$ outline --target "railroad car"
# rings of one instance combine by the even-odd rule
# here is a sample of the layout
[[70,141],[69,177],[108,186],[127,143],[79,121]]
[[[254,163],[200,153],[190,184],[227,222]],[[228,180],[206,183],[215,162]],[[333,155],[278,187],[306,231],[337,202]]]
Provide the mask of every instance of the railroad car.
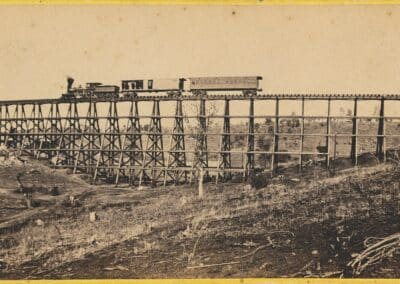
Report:
[[185,79],[181,78],[176,79],[151,79],[129,80],[123,80],[121,83],[121,91],[124,97],[136,97],[140,93],[165,93],[171,96],[177,96],[181,95],[184,90],[184,85]]
[[237,76],[235,77],[192,77],[188,79],[189,83],[189,87],[188,91],[195,95],[202,94],[207,94],[208,91],[241,91],[245,95],[255,95],[257,92],[262,90],[259,87],[259,82],[263,78],[259,76]]

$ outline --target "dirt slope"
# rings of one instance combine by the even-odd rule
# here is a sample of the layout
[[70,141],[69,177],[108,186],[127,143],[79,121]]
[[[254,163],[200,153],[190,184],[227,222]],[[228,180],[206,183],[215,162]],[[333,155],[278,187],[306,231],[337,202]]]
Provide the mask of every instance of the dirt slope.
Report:
[[[398,169],[389,163],[372,166],[337,172],[334,177],[324,173],[317,177],[315,172],[301,176],[280,177],[268,181],[268,186],[254,191],[239,183],[215,185],[207,183],[205,199],[198,200],[195,187],[183,186],[141,190],[108,186],[91,187],[76,178],[57,171],[53,175],[65,177],[64,197],[57,197],[55,201],[30,210],[39,210],[14,230],[4,229],[0,237],[2,248],[0,255],[0,278],[111,278],[209,277],[354,277],[346,264],[352,259],[352,254],[361,252],[364,248],[363,241],[368,237],[383,237],[400,231],[399,212],[400,197]],[[400,277],[398,269],[400,259],[398,253],[361,273],[360,277]],[[73,205],[62,201],[73,192],[80,201]],[[2,208],[6,207],[17,206],[17,200],[11,199],[1,204]],[[89,219],[89,212],[97,212],[98,219],[91,223]],[[20,209],[19,213],[27,214],[27,209]]]

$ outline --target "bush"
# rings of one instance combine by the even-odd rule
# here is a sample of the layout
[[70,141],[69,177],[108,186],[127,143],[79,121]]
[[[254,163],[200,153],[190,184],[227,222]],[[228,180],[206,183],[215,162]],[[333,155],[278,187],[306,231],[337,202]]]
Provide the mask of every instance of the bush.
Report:
[[292,122],[292,127],[296,128],[299,127],[300,127],[300,120],[298,119],[293,119]]
[[257,174],[253,171],[251,171],[249,175],[248,182],[251,187],[257,189],[264,187],[268,184],[268,178],[266,174],[265,173],[261,173]]

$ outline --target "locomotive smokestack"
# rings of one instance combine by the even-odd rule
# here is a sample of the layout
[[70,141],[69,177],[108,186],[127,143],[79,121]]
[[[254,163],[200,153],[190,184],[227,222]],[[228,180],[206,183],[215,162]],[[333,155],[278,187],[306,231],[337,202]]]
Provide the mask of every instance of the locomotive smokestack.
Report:
[[68,77],[67,80],[67,91],[69,92],[71,90],[74,80],[72,77]]

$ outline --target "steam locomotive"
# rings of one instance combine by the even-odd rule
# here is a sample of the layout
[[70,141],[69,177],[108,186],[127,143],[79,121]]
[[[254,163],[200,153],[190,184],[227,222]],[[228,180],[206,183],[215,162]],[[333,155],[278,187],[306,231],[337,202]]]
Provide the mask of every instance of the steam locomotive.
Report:
[[81,98],[92,98],[107,99],[118,98],[120,89],[119,86],[111,85],[104,85],[98,82],[88,82],[85,87],[80,86],[78,87],[73,87],[74,79],[69,77],[67,80],[67,93],[62,94],[62,99],[66,99],[66,100],[70,99]]
[[102,83],[92,82],[86,84],[86,87],[73,87],[73,78],[67,78],[67,93],[62,95],[62,99],[89,98],[110,99],[122,97],[127,98],[134,98],[142,94],[153,95],[159,93],[163,93],[173,97],[180,96],[185,92],[197,96],[206,95],[210,92],[227,91],[236,91],[240,92],[244,95],[257,95],[257,92],[262,91],[259,87],[259,82],[263,78],[259,76],[242,76],[240,77],[199,77],[168,79],[160,79],[122,80],[121,87],[114,85],[103,85]]

